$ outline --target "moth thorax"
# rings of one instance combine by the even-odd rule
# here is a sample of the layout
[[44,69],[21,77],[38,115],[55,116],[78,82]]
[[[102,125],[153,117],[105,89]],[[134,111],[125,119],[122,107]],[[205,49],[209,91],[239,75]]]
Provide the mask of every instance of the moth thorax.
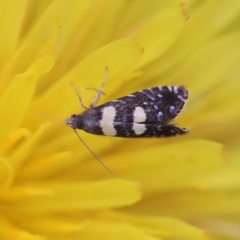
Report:
[[65,125],[70,127],[74,129],[82,129],[82,117],[79,115],[74,114],[74,116],[73,114],[70,118],[66,118],[65,121]]

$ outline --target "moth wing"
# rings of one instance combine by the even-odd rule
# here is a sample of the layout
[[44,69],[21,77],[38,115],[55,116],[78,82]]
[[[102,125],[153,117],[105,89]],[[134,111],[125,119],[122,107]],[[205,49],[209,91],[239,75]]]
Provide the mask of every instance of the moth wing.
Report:
[[172,120],[180,113],[184,106],[185,102],[188,97],[188,91],[183,87],[164,86],[166,87],[157,87],[151,88],[136,92],[124,97],[115,100],[102,105],[96,108],[102,108],[103,111],[105,107],[111,106],[116,109],[116,115],[114,119],[115,122],[130,123],[159,123],[165,125]]
[[133,123],[120,123],[116,122],[114,123],[114,127],[118,133],[114,136],[121,137],[135,138],[158,137],[167,137],[184,134],[188,132],[188,129],[184,128],[180,128],[174,125],[168,125],[162,126],[161,124],[157,124]]

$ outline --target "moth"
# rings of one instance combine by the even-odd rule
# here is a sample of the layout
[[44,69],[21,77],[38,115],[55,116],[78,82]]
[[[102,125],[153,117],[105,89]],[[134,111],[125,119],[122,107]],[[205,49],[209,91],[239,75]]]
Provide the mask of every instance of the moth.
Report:
[[[76,129],[83,130],[91,134],[125,138],[139,138],[162,137],[167,137],[184,134],[190,131],[186,128],[181,128],[173,124],[169,123],[176,118],[182,110],[188,97],[188,92],[186,88],[182,86],[162,86],[154,87],[135,92],[126,96],[117,99],[98,106],[96,104],[103,92],[106,81],[105,79],[100,90],[98,91],[89,108],[84,105],[80,96],[74,85],[74,87],[78,95],[82,107],[87,110],[79,114],[74,114],[69,118],[65,119],[66,126],[71,127],[77,134]],[[78,135],[79,138],[98,160],[99,160],[93,152],[86,145]]]
[[108,102],[97,107],[91,104],[91,108],[77,115],[75,114],[65,120],[66,121],[66,125],[74,129],[80,129],[92,134],[126,138],[166,137],[172,136],[180,134],[184,134],[188,132],[188,128],[180,128],[173,124],[169,124],[182,110],[188,97],[188,91],[182,86],[178,87],[174,86],[165,86],[161,87],[155,87],[136,92],[118,99]]

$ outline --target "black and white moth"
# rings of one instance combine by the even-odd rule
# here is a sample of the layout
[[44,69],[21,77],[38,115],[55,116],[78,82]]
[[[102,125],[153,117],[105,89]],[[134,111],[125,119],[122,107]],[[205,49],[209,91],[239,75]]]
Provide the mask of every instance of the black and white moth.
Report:
[[[95,107],[93,107],[103,92],[103,87],[98,92],[89,109],[77,115],[75,114],[65,120],[67,125],[75,130],[80,129],[91,134],[127,138],[137,138],[160,137],[167,137],[187,133],[188,129],[184,128],[180,128],[173,124],[169,124],[182,110],[188,97],[188,92],[184,86],[162,86],[160,87],[156,87],[145,89]],[[83,107],[86,108],[82,103],[80,96],[78,96]]]
[[73,86],[78,95],[81,106],[87,110],[82,113],[73,115],[69,118],[65,119],[65,124],[73,129],[80,140],[85,146],[107,171],[112,172],[95,154],[81,138],[75,129],[80,129],[91,134],[127,138],[138,138],[161,137],[166,137],[188,133],[188,128],[180,128],[172,124],[169,124],[182,110],[188,97],[188,91],[182,86],[178,87],[174,86],[169,86],[155,87],[136,92],[118,99],[108,102],[97,107],[95,106],[103,92],[107,77],[105,75],[105,79],[101,88],[97,93],[90,106],[90,108],[85,107],[79,93],[74,85]]

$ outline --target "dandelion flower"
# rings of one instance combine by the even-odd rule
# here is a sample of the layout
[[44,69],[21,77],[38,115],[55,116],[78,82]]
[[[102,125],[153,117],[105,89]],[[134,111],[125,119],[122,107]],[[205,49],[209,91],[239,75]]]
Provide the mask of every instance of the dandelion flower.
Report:
[[[172,1],[112,1],[108,0],[92,1],[40,1],[9,0],[0,2],[0,23],[1,27],[0,50],[0,94],[1,123],[0,128],[0,202],[1,239],[32,240],[55,239],[96,239],[179,240],[240,239],[240,177],[239,151],[240,113],[239,109],[240,67],[240,38],[239,27],[240,5],[239,1]],[[81,137],[115,174],[110,175],[81,144],[72,130],[64,126],[63,121],[58,122],[49,120],[41,115],[62,119],[83,111],[72,87],[71,81],[79,88],[85,105],[89,105],[96,91],[81,88],[100,88],[106,66],[110,71],[100,104],[148,87],[173,84],[186,86],[191,95],[186,108],[176,122],[191,129],[190,133],[185,136],[166,139],[123,139],[95,136],[80,131]]]

